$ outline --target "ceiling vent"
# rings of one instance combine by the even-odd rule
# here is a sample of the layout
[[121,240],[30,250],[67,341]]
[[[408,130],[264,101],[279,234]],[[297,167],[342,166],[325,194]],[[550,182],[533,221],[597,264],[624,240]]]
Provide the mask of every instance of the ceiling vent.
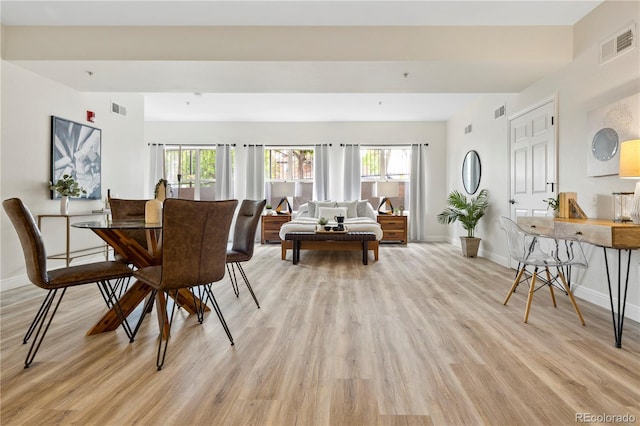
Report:
[[470,124],[466,126],[464,130],[465,134],[471,133],[472,131],[472,124]]
[[497,119],[502,117],[505,116],[505,105],[503,105],[499,107],[494,111],[494,118]]
[[111,102],[111,111],[116,114],[118,114],[124,116],[127,114],[126,107],[118,104],[114,102]]
[[636,44],[636,34],[635,23],[630,25],[629,25],[617,32],[617,33],[600,44],[600,65],[608,62],[624,53],[628,52],[634,48]]

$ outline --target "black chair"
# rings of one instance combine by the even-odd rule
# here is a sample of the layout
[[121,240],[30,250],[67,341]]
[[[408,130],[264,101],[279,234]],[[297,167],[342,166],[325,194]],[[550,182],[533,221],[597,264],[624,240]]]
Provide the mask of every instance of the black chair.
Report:
[[[25,360],[25,368],[29,367],[42,343],[67,289],[74,286],[97,283],[108,308],[114,307],[116,311],[121,318],[123,327],[128,336],[131,336],[131,331],[118,303],[116,295],[116,287],[132,276],[132,270],[123,263],[119,262],[107,261],[73,266],[47,271],[47,256],[41,234],[31,213],[21,200],[16,197],[3,201],[3,207],[17,232],[23,250],[28,278],[35,285],[47,290],[47,294],[26,333],[22,343],[26,344],[35,331],[35,336]],[[115,287],[109,282],[116,280]],[[60,293],[56,301],[59,289]]]
[[246,262],[252,259],[254,249],[256,232],[260,219],[262,213],[266,204],[266,200],[243,200],[238,213],[234,229],[233,241],[231,250],[227,250],[227,268],[235,295],[239,296],[238,282],[235,273],[234,265],[237,267],[258,308],[261,308],[244,270],[240,262]]
[[[203,296],[211,301],[221,323],[232,345],[233,339],[216,300],[212,293],[210,284],[221,280],[225,273],[227,243],[234,212],[237,205],[237,200],[215,201],[197,201],[178,199],[168,199],[164,201],[163,216],[162,245],[162,265],[146,267],[134,272],[134,277],[154,288],[134,332],[135,335],[148,311],[149,306],[156,297],[159,324],[165,324],[168,318],[168,331],[170,332],[177,303],[172,303],[170,316],[167,311],[167,301],[170,292],[174,292],[174,299],[177,299],[177,290],[189,287],[194,297],[198,321],[202,324],[205,307]],[[161,330],[159,339],[156,365],[158,370],[162,369],[168,345],[169,336]]]

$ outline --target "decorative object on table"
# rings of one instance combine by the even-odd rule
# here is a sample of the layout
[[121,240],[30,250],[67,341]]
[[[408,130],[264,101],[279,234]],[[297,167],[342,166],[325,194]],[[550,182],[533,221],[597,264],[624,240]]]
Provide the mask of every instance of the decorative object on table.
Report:
[[156,184],[154,192],[155,198],[147,201],[145,205],[145,223],[161,223],[162,219],[162,213],[163,203],[166,197],[167,180],[161,178],[157,184]]
[[320,217],[318,220],[319,228],[321,230],[323,229],[328,231],[329,230],[332,228],[329,226],[328,225],[328,219],[324,217]]
[[69,215],[69,197],[76,197],[87,193],[85,189],[79,185],[77,181],[70,175],[65,174],[53,184],[50,183],[49,188],[51,190],[55,193],[59,194],[61,203],[60,206],[60,214],[65,215]]
[[548,198],[544,200],[543,200],[548,206],[548,210],[551,209],[552,214],[554,217],[558,217],[559,211],[559,198],[557,197],[555,198]]
[[272,213],[272,206],[271,204],[267,204],[265,207],[266,213],[267,215],[271,215]]
[[447,200],[449,206],[439,214],[437,216],[438,222],[442,224],[450,224],[454,222],[459,221],[467,232],[467,237],[460,236],[462,248],[462,252],[465,257],[476,257],[481,239],[475,237],[475,229],[480,219],[484,216],[485,212],[489,205],[488,200],[488,191],[484,189],[479,192],[478,197],[473,197],[469,200],[461,193],[455,190],[450,193]]
[[467,152],[463,161],[462,172],[462,181],[466,192],[471,195],[475,194],[479,187],[481,176],[481,164],[479,154],[474,149]]
[[562,192],[558,194],[558,218],[580,218],[585,219],[588,217],[586,215],[579,205],[577,201],[577,193],[573,192]]
[[[633,140],[628,140],[622,143],[620,153],[619,176],[621,178],[632,179],[640,179],[640,139],[635,139]],[[640,181],[637,181],[635,189],[634,196],[629,209],[629,215],[634,224],[640,225]]]
[[378,214],[393,214],[394,210],[391,200],[391,198],[399,196],[399,182],[389,181],[384,182],[377,182],[376,189],[376,195],[381,194],[381,200],[377,209]]
[[277,214],[292,214],[292,206],[289,197],[293,197],[295,194],[295,188],[296,190],[295,182],[274,182],[272,185],[273,196],[281,198],[275,210]]
[[630,211],[633,200],[634,192],[612,192],[613,200],[613,212],[614,210],[613,221],[616,222],[631,222]]
[[629,96],[588,112],[587,117],[588,128],[587,139],[587,176],[598,176],[615,175],[619,170],[621,142],[640,137],[640,92],[636,94]]
[[[52,116],[52,131],[51,152],[52,164],[51,181],[55,182],[65,175],[71,175],[86,191],[81,198],[100,200],[102,196],[101,187],[101,130],[90,126],[57,117]],[[62,195],[54,191],[51,199],[59,199]]]

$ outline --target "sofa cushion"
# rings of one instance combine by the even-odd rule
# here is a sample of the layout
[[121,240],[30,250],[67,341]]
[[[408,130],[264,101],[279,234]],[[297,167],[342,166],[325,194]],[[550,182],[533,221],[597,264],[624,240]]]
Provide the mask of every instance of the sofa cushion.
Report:
[[318,207],[319,215],[318,217],[323,217],[331,221],[335,221],[334,216],[346,216],[347,212],[347,207]]
[[358,217],[357,208],[357,200],[353,200],[355,201],[348,201],[338,202],[335,204],[339,207],[345,207],[347,208],[347,212],[346,216],[347,218],[351,218]]

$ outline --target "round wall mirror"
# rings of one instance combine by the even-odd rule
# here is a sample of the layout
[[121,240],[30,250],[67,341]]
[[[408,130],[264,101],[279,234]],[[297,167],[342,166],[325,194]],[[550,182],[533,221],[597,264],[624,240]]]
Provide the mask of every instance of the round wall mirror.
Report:
[[474,194],[478,190],[481,177],[481,162],[478,153],[474,150],[469,150],[465,156],[462,168],[462,179],[465,190],[468,194]]

